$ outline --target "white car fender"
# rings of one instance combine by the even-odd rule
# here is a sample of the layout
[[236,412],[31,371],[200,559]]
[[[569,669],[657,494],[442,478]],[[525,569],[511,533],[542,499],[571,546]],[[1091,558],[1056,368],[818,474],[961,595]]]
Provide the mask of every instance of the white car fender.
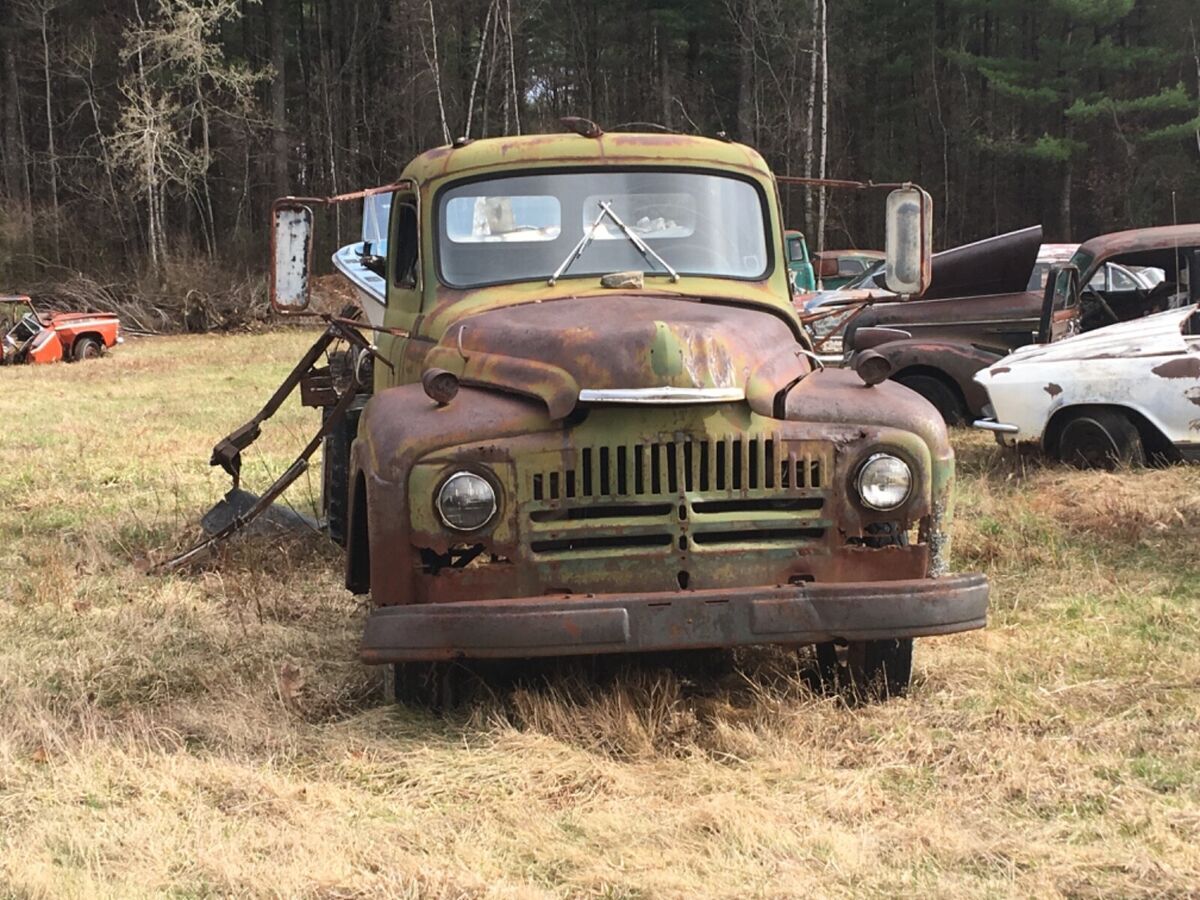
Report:
[[1113,405],[1137,412],[1174,443],[1200,442],[1200,340],[1183,337],[1182,326],[1198,309],[1191,306],[1100,329],[1052,344],[1026,346],[976,374],[974,379],[987,390],[995,421],[981,422],[980,426],[997,432],[1005,443],[1042,441],[1048,423],[1061,408],[1083,405]]

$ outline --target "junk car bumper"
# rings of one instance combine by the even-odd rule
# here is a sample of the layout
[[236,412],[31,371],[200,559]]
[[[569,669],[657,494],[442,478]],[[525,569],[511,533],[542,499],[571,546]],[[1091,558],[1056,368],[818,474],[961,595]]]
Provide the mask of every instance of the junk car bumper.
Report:
[[366,663],[460,658],[509,658],[728,647],[752,644],[808,644],[836,639],[857,640],[950,634],[985,626],[989,588],[984,574],[963,574],[939,578],[884,582],[829,583],[743,589],[634,594],[560,595],[528,598],[377,607],[368,617],[360,653]]
[[993,418],[978,418],[973,423],[973,427],[979,429],[986,430],[994,433],[1007,435],[1019,433],[1019,426],[1012,424],[999,422]]

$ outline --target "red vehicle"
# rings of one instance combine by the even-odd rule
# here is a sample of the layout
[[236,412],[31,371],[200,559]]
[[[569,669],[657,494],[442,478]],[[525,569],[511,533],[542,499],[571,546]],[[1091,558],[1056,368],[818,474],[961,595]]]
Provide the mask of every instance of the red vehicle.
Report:
[[0,364],[35,364],[56,362],[62,360],[76,361],[99,357],[105,350],[123,342],[117,314],[100,312],[40,314],[28,296],[0,296]]

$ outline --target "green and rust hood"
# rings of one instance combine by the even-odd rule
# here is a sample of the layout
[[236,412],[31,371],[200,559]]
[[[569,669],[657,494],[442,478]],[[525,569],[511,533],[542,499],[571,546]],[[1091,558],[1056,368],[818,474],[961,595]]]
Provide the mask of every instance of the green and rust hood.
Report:
[[462,382],[542,399],[554,420],[566,417],[580,400],[597,396],[595,392],[639,392],[643,398],[656,391],[662,398],[645,402],[700,402],[696,398],[708,395],[713,401],[746,399],[756,410],[770,416],[778,395],[809,371],[809,361],[786,319],[765,311],[669,295],[641,294],[605,294],[505,307],[475,314],[452,324],[426,359],[426,367],[453,372]]

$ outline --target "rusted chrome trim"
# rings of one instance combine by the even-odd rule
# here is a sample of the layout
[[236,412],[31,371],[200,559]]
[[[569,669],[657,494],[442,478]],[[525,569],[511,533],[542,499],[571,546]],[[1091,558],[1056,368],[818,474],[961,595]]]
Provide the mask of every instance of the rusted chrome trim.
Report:
[[646,388],[628,388],[584,389],[579,391],[579,402],[598,402],[648,404],[702,403],[731,402],[745,400],[745,390],[739,387],[717,388],[684,388],[669,386]]
[[1009,434],[1014,434],[1019,431],[1019,427],[1013,424],[1001,423],[989,418],[983,418],[973,421],[973,427],[991,432]]

